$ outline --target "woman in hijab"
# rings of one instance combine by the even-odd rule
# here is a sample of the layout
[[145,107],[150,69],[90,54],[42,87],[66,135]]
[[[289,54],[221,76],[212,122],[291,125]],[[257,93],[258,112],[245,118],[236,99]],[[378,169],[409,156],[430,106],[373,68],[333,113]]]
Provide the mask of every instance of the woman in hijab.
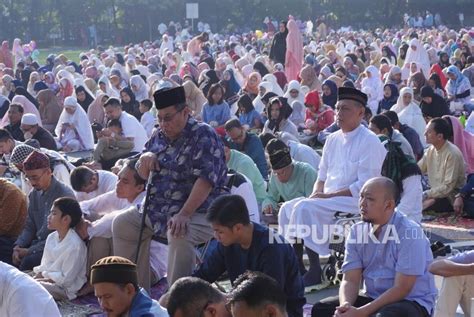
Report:
[[73,95],[74,91],[74,87],[72,82],[67,78],[61,78],[59,82],[59,91],[58,98],[61,104],[63,104],[65,99],[66,98]]
[[[372,66],[367,67],[366,72],[365,70],[366,77],[362,80],[361,85],[362,90],[365,87],[370,87],[372,90],[373,95],[373,99],[376,100],[376,104],[378,105],[378,103],[382,98],[383,100],[383,83],[381,79],[379,71],[375,66],[371,65]],[[373,113],[378,109],[372,109]]]
[[5,74],[4,76],[3,74],[2,81],[3,87],[1,87],[2,89],[1,94],[7,98],[11,100],[12,97],[13,99],[15,87],[13,83],[14,79],[13,77],[7,74]]
[[423,46],[418,39],[414,38],[410,42],[410,46],[407,52],[405,61],[405,65],[411,65],[414,61],[419,67],[419,71],[420,69],[427,80],[431,65],[430,64],[429,58],[428,54]]
[[397,66],[401,68],[405,65],[405,61],[408,49],[409,49],[409,45],[406,43],[404,43],[400,46],[399,51],[399,55],[397,61]]
[[470,112],[474,110],[474,106],[471,102],[470,92],[471,88],[470,82],[468,78],[461,73],[459,69],[456,66],[452,65],[448,67],[447,72],[446,72],[449,79],[447,85],[446,84],[447,100],[449,102],[454,102],[461,103],[466,111]]
[[288,104],[286,98],[282,97],[275,97],[270,99],[268,108],[267,109],[267,115],[269,119],[266,121],[263,129],[262,134],[266,133],[270,133],[274,135],[278,132],[287,132],[296,137],[300,136],[299,135],[297,128],[288,118],[289,118],[292,112],[292,108]]
[[287,21],[280,21],[279,32],[275,34],[272,41],[270,51],[269,57],[275,64],[278,63],[285,64],[285,60],[287,45],[287,41],[286,41],[288,33],[287,25]]
[[233,70],[231,68],[227,68],[223,73],[223,78],[220,82],[222,86],[223,86],[225,91],[224,100],[230,105],[234,104],[239,98],[238,94],[241,88],[240,86],[235,79]]
[[426,145],[424,134],[426,126],[426,123],[423,117],[423,114],[419,106],[414,102],[413,89],[409,87],[405,87],[400,91],[400,95],[396,104],[389,110],[396,112],[398,115],[400,123],[405,124],[414,129],[418,134],[423,147],[427,146]]
[[278,85],[279,85],[281,89],[284,89],[288,82],[284,71],[284,67],[283,64],[279,63],[274,65],[274,70],[273,75],[276,77]]
[[331,80],[327,80],[323,82],[322,89],[323,94],[322,95],[323,104],[330,106],[333,109],[335,109],[335,105],[337,101],[337,88],[336,84],[332,81]]
[[386,79],[385,84],[392,84],[396,86],[398,90],[400,90],[404,87],[405,87],[404,81],[402,79],[402,72],[399,66],[393,66],[390,70],[388,74]]
[[[350,80],[355,81],[356,81],[360,74],[360,70],[358,66],[355,64],[354,59],[349,56],[346,56],[343,61],[344,68],[346,69],[347,75]],[[355,58],[357,57],[353,54],[348,54],[351,55]]]
[[318,78],[314,69],[311,65],[305,65],[301,70],[299,76],[301,79],[301,85],[304,86],[308,87],[309,91],[314,91],[312,90],[321,91],[321,83]]
[[34,90],[34,85],[41,80],[40,76],[38,72],[31,72],[29,81],[27,86],[27,90],[32,96],[36,97],[37,93]]
[[452,138],[450,138],[450,141],[457,146],[463,155],[466,166],[466,173],[469,175],[474,174],[474,135],[464,130],[464,129],[458,118],[448,115],[441,117],[448,122],[452,129]]
[[99,91],[106,94],[106,95],[110,97],[118,98],[120,97],[120,93],[114,88],[112,86],[110,82],[108,77],[105,75],[104,75],[98,80]]
[[444,98],[446,97],[446,94],[444,90],[442,85],[441,80],[437,73],[432,73],[428,81],[428,85],[434,90],[434,92]]
[[391,49],[389,46],[385,45],[384,47],[383,45],[381,52],[382,50],[382,56],[386,58],[387,58],[391,65],[396,65],[397,63],[397,58],[395,54]]
[[60,89],[59,85],[55,82],[55,77],[53,73],[51,72],[47,72],[44,76],[44,81],[48,87],[50,89],[56,94],[58,93]]
[[91,92],[92,96],[96,96],[97,90],[98,90],[98,86],[96,81],[90,78],[85,78],[84,81],[85,88],[89,90]]
[[60,105],[58,99],[52,90],[47,89],[39,92],[37,98],[39,105],[39,111],[41,120],[44,128],[53,133],[58,121],[60,116],[63,109],[62,105]]
[[256,62],[255,62],[253,66],[253,70],[259,73],[262,78],[269,73],[268,69],[267,68],[262,62],[258,61]]
[[133,75],[130,79],[130,86],[135,95],[137,101],[140,102],[146,99],[150,99],[148,94],[149,88],[148,86],[141,76],[142,75]]
[[247,95],[242,95],[238,101],[238,116],[240,121],[242,125],[247,127],[247,129],[258,129],[262,128],[263,123],[260,115],[255,109],[252,102],[251,98]]
[[441,70],[450,66],[451,66],[450,62],[449,61],[449,55],[445,52],[440,52],[439,55],[439,60],[438,65],[440,66]]
[[[300,83],[295,80],[291,80],[288,85],[287,91],[284,96],[287,100],[288,104],[292,107],[293,110],[291,116],[288,118],[297,126],[304,122],[305,113],[304,102],[305,95],[302,91]],[[299,101],[295,104],[298,109],[293,108],[294,101]]]
[[120,96],[121,100],[122,110],[125,111],[130,114],[137,118],[139,122],[141,118],[141,114],[139,110],[139,104],[136,99],[135,95],[131,88],[127,87],[124,87],[120,92]]
[[204,95],[207,95],[211,86],[219,82],[219,79],[214,69],[209,69],[202,74],[202,78],[198,86],[202,90]]
[[2,44],[0,51],[0,63],[2,63],[8,68],[12,68],[12,70],[14,66],[13,61],[13,56],[9,48],[9,44],[8,41],[3,41]]
[[379,102],[379,106],[377,112],[377,114],[390,110],[395,103],[396,105],[399,96],[399,92],[397,87],[395,85],[391,84],[385,84],[384,89],[384,98]]
[[27,98],[31,103],[35,105],[35,107],[39,108],[39,105],[36,99],[29,93],[27,91],[23,86],[18,86],[20,87],[16,87],[15,92],[15,96],[23,96]]
[[193,114],[196,118],[200,118],[203,106],[207,101],[203,93],[192,81],[189,80],[184,82],[183,86],[185,91],[186,102],[187,106],[191,109]]
[[105,103],[109,98],[105,93],[101,92],[96,96],[95,100],[94,100],[90,105],[87,111],[87,114],[90,124],[95,124],[93,123],[99,124],[103,127],[105,127],[106,121],[104,106]]
[[274,74],[266,74],[262,79],[262,83],[267,82],[271,83],[272,87],[271,91],[275,93],[279,96],[283,96],[284,94],[283,90],[282,89],[278,83],[278,81]]
[[287,43],[287,47],[285,61],[285,70],[286,76],[288,81],[296,80],[300,71],[301,70],[304,56],[303,47],[303,41],[302,36],[294,19],[290,19],[287,25],[288,29],[288,35],[286,39]]
[[64,108],[61,114],[54,133],[58,136],[57,141],[60,148],[65,152],[72,152],[86,150],[92,150],[94,147],[94,141],[92,129],[89,120],[85,111],[78,103],[75,97],[70,96],[65,99]]
[[93,96],[81,85],[76,87],[75,90],[76,97],[79,104],[84,110],[86,113],[90,105],[94,100]]
[[420,105],[421,110],[425,118],[426,123],[433,118],[438,118],[444,115],[449,115],[450,111],[448,105],[445,100],[445,99],[435,93],[433,89],[429,86],[425,86],[421,89],[421,93],[420,95],[422,99]]
[[[11,104],[15,103],[20,104],[23,108],[23,114],[25,114],[29,113],[34,114],[39,120],[41,117],[37,107],[32,103],[24,96],[20,95],[18,95],[12,98]],[[10,123],[8,116],[8,111],[3,117],[1,123],[0,122],[0,127],[4,127]],[[40,120],[39,125],[42,126],[42,122]]]
[[407,85],[413,89],[414,95],[415,100],[419,102],[421,101],[421,95],[420,97],[421,90],[426,84],[425,76],[419,71],[410,76],[409,80]]
[[259,73],[258,72],[254,72],[249,75],[249,76],[243,88],[241,93],[247,94],[253,101],[255,98],[259,93],[259,88],[258,88],[261,81],[261,77]]

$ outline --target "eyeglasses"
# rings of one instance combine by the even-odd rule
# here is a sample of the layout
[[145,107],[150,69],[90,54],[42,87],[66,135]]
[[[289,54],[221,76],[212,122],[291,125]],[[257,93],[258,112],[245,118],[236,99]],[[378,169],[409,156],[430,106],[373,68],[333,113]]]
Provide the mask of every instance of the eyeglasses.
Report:
[[184,109],[177,111],[173,114],[164,116],[164,117],[157,116],[157,119],[158,123],[167,123],[172,121],[176,115],[184,110]]
[[25,175],[25,179],[29,180],[31,182],[36,182],[40,180],[42,176],[43,177],[46,173],[46,171],[42,171],[44,172],[40,175],[36,176],[37,175],[33,176],[29,176]]

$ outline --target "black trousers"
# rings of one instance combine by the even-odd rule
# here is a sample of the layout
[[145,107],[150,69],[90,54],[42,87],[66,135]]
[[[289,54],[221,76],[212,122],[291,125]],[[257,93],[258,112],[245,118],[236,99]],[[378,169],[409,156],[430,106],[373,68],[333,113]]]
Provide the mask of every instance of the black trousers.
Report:
[[0,236],[0,261],[10,264],[12,264],[12,259],[13,247],[15,240],[16,239],[4,236]]
[[[430,316],[424,307],[416,302],[407,300],[403,300],[386,306],[371,316],[378,317],[428,317]],[[340,306],[339,300],[339,296],[335,296],[333,297],[329,297],[315,304],[312,309],[311,316],[314,317],[333,317],[336,307]],[[373,301],[373,299],[365,296],[358,296],[353,306],[356,307],[361,307]]]
[[431,210],[437,212],[453,212],[454,210],[452,205],[449,199],[447,198],[440,198],[435,200],[435,202],[431,207],[427,208],[427,210]]

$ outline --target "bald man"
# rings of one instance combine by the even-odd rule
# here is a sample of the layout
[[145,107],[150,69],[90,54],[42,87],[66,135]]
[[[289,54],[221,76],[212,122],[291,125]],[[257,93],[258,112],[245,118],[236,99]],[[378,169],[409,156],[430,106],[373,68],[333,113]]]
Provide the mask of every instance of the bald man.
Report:
[[[398,194],[396,184],[391,180],[384,177],[376,177],[367,181],[360,191],[359,204],[362,221],[352,226],[346,247],[345,258],[342,269],[344,275],[339,292],[339,296],[324,299],[313,307],[312,316],[324,317],[329,316],[370,316],[375,315],[379,317],[398,316],[405,316],[427,317],[431,315],[437,293],[434,283],[433,275],[429,273],[428,268],[433,259],[429,241],[423,232],[421,227],[395,210]],[[359,286],[363,278],[365,293],[359,295]]]

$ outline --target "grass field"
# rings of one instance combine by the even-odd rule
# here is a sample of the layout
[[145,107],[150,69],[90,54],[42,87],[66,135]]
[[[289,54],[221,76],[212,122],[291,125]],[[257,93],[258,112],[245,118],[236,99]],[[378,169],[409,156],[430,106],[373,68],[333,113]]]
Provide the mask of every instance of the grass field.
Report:
[[54,55],[64,54],[68,59],[73,61],[77,63],[79,63],[79,54],[82,52],[86,51],[87,49],[72,48],[64,47],[51,47],[53,48],[49,48],[39,49],[40,52],[38,60],[39,60],[40,64],[44,64],[46,59],[49,54],[56,54]]

